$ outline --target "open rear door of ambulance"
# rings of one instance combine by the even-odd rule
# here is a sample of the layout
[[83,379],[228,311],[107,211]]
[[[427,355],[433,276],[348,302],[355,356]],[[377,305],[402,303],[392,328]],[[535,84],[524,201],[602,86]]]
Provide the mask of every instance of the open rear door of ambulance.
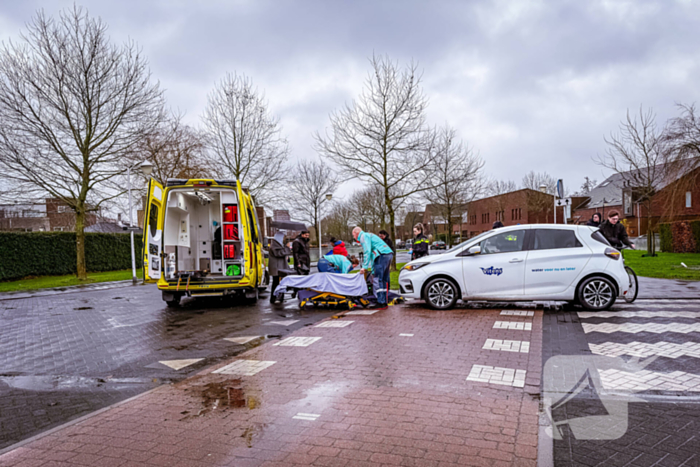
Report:
[[254,245],[252,242],[255,230],[250,221],[249,212],[250,206],[247,200],[247,196],[244,192],[239,181],[236,181],[237,187],[239,217],[242,225],[245,223],[243,245],[243,254],[245,265],[245,275],[249,277],[251,285],[257,287],[258,279],[257,275],[256,260],[254,253]]
[[164,204],[163,198],[164,194],[163,186],[152,178],[150,178],[148,188],[149,197],[148,204],[144,217],[144,224],[143,243],[144,247],[143,256],[144,278],[145,282],[155,282],[161,278],[162,268],[162,257],[161,257],[163,234]]

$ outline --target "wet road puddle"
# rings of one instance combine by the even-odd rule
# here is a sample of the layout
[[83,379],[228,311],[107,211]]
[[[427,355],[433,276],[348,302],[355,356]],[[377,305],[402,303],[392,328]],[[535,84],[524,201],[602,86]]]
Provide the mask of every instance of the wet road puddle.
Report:
[[97,378],[76,376],[54,375],[1,375],[0,382],[14,389],[28,390],[33,391],[52,391],[96,387],[101,387],[105,385],[137,385],[152,384],[158,381],[151,378]]

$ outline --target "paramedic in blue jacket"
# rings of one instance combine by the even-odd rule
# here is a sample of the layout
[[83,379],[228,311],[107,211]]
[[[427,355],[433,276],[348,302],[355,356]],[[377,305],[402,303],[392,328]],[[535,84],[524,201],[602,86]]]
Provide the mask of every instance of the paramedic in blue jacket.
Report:
[[387,294],[390,278],[390,267],[393,256],[393,252],[385,242],[378,236],[369,232],[365,232],[359,227],[353,228],[353,236],[361,245],[363,249],[363,260],[362,267],[360,271],[361,274],[371,271],[378,282],[378,289],[376,292],[378,307],[382,308],[387,306]]
[[359,260],[354,256],[349,257],[349,258],[342,255],[326,255],[318,260],[317,267],[319,272],[324,272],[344,274],[349,274],[355,266],[359,265]]

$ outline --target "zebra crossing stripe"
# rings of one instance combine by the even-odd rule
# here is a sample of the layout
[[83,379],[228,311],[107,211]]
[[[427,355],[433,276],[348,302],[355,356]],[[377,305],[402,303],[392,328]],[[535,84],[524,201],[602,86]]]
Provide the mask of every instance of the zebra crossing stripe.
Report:
[[687,324],[685,323],[667,323],[663,324],[657,323],[604,323],[600,324],[582,323],[584,333],[590,333],[594,332],[603,333],[613,333],[617,332],[632,333],[638,333],[643,332],[659,334],[668,332],[673,333],[681,333],[686,334],[696,332],[700,332],[700,323]]
[[614,369],[598,371],[602,382],[605,389],[612,390],[641,391],[654,390],[677,391],[685,391],[700,392],[700,376],[680,371],[676,371],[668,373],[664,373],[642,370],[634,372],[630,372]]
[[619,312],[610,311],[606,312],[578,312],[578,317],[583,319],[594,318],[700,318],[700,312],[686,311],[617,311]]
[[607,342],[600,344],[588,344],[592,353],[600,355],[604,355],[612,357],[627,356],[645,358],[651,356],[660,356],[674,359],[685,356],[700,358],[700,343],[692,342],[681,343],[667,342],[644,343],[635,341],[630,343],[625,344],[613,342]]

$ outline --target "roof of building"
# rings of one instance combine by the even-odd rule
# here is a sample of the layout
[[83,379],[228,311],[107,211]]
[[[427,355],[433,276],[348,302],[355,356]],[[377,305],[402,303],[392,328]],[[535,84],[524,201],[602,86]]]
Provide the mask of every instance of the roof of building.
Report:
[[[124,226],[114,222],[100,222],[84,228],[85,232],[92,233],[125,233],[129,230],[125,230]],[[138,234],[142,234],[143,230],[139,228],[138,230],[134,230],[134,233]]]

